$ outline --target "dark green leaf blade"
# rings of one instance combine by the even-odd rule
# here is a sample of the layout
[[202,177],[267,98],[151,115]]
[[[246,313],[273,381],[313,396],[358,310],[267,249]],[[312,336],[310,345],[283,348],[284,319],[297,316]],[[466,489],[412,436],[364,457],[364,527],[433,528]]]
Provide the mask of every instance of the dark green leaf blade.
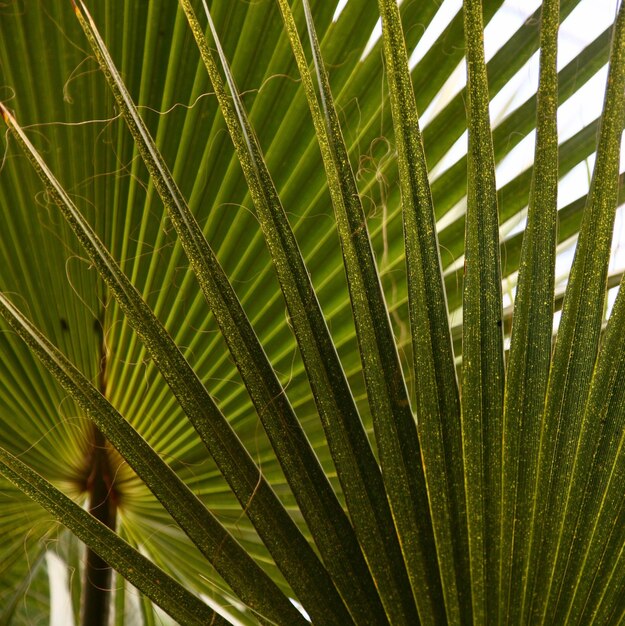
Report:
[[415,419],[413,414],[368,231],[365,215],[339,121],[308,1],[303,3],[323,111],[329,150],[337,173],[342,202],[333,204],[342,251],[368,399],[371,408],[376,439],[389,500],[400,539],[421,622],[432,624],[444,619],[444,601],[436,554],[436,548]]
[[[605,593],[603,612],[618,605],[623,593],[615,579],[610,580],[615,567],[622,561],[623,524],[625,519],[625,498],[622,487],[625,476],[625,298],[624,280],[621,281],[618,295],[604,334],[592,379],[567,493],[567,499],[545,611],[547,623],[578,623],[582,620],[590,621],[589,616],[597,609]],[[619,623],[604,620],[597,623]]]
[[502,470],[501,563],[499,623],[514,623],[518,621],[521,609],[517,599],[522,592],[522,574],[528,547],[539,433],[549,372],[552,338],[557,222],[558,148],[556,113],[558,104],[557,39],[559,19],[559,0],[547,0],[542,4],[540,72],[536,111],[536,144],[527,222],[522,244],[512,326],[510,354],[508,360],[504,404]]
[[539,619],[543,616],[553,573],[553,565],[561,534],[567,491],[587,398],[598,349],[604,311],[605,292],[610,250],[618,193],[620,142],[625,111],[625,7],[622,3],[615,23],[607,86],[594,170],[564,302],[562,316],[553,355],[540,437],[540,444],[526,583],[524,594],[524,619]]
[[[261,150],[242,103],[207,5],[203,4],[209,27],[230,92],[228,96],[217,66],[190,2],[181,0],[181,4],[193,33],[203,61],[216,94],[251,194],[268,248],[273,260],[293,327],[307,370],[315,398],[323,400],[325,396],[315,393],[316,386],[320,381],[327,385],[340,385],[344,375],[301,254],[263,157]],[[382,608],[360,548],[355,543],[355,536],[343,536],[352,558],[349,563],[331,546],[336,545],[336,536],[326,533],[316,536],[326,565],[353,614],[365,615],[370,612],[380,615]],[[350,391],[343,386],[342,403],[350,409],[353,402]],[[333,370],[329,375],[322,367],[322,363],[330,363]],[[329,413],[322,407],[318,410],[323,420]],[[335,603],[337,613],[342,608]],[[353,568],[360,572],[354,577]]]
[[[352,428],[353,450],[359,450],[360,459],[352,463],[351,467],[345,464],[346,454],[353,455],[352,450],[336,450],[338,476],[345,475],[342,481],[351,515],[377,585],[380,590],[387,613],[392,623],[412,623],[416,611],[409,582],[393,526],[393,521],[381,475],[368,443],[362,440],[364,433],[360,427],[357,431]],[[354,204],[357,196],[350,196],[348,189],[355,189],[355,182],[342,183],[340,176],[353,178],[353,174],[343,168],[340,175],[333,156],[339,150],[345,155],[346,151],[342,144],[340,133],[330,127],[323,118],[296,24],[288,4],[285,0],[280,0],[280,6],[294,54],[296,58],[318,139],[329,184],[329,190],[339,226],[339,232],[343,248],[349,251],[345,258],[349,284],[353,294],[362,287],[355,287],[353,283],[360,283],[354,250],[351,244],[345,212],[345,204]],[[326,76],[320,75],[320,84],[326,109],[332,105]],[[371,508],[363,508],[359,490],[366,495]],[[313,41],[314,55],[319,57],[316,42]],[[364,216],[360,207],[360,216],[364,222]],[[308,8],[304,7],[310,20]],[[335,123],[337,117],[332,113]]]
[[463,294],[462,399],[462,423],[469,546],[474,624],[482,624],[498,618],[499,543],[501,504],[501,431],[504,379],[502,299],[498,215],[493,148],[489,115],[489,94],[484,56],[482,6],[481,0],[467,0],[464,4],[465,39],[467,70],[468,179],[465,242],[465,268]]
[[[495,97],[511,78],[527,63],[538,48],[539,43],[541,7],[538,7],[525,21],[523,25],[513,34],[487,63],[488,84],[491,98]],[[428,157],[431,163],[438,162],[461,134],[465,128],[463,114],[465,106],[466,89],[462,89],[431,122],[424,131],[424,137],[428,150]],[[504,133],[502,126],[508,122],[506,118],[492,130],[496,159],[503,145],[507,152],[522,138],[513,136],[509,129]],[[589,71],[593,73],[601,66],[595,63],[601,59],[594,50],[586,64],[581,63],[577,66],[578,88],[584,81],[583,76]],[[561,4],[560,23],[574,10],[580,0],[563,0]],[[492,11],[492,2],[486,2],[484,6],[484,23],[488,23],[487,11]],[[528,126],[533,127],[536,118],[535,109],[529,118]],[[514,133],[519,132],[519,126],[513,123]],[[513,117],[519,112],[518,108],[509,117]],[[535,103],[535,93],[529,99]],[[560,94],[562,101],[567,98]],[[570,63],[566,66],[570,69]]]
[[397,147],[406,255],[409,305],[417,397],[416,411],[419,437],[424,464],[448,623],[471,623],[471,610],[466,519],[460,419],[460,403],[436,230],[436,223],[414,92],[411,81],[399,10],[395,0],[379,0],[382,18],[384,50]]

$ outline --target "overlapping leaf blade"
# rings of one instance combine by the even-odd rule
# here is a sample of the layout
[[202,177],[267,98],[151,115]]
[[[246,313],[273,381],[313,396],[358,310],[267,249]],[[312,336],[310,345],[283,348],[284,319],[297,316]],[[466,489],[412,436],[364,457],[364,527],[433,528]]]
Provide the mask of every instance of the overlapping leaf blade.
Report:
[[91,418],[135,471],[141,477],[180,526],[243,600],[260,613],[269,616],[279,607],[275,614],[282,616],[291,612],[291,619],[297,619],[298,615],[288,600],[241,547],[158,455],[73,365],[34,328],[4,295],[0,293],[0,313],[9,323]]
[[465,517],[465,501],[460,422],[460,404],[436,231],[435,217],[414,95],[411,83],[399,11],[394,2],[381,1],[379,5],[382,17],[385,56],[398,155],[406,254],[408,288],[414,368],[419,375],[416,381],[417,393],[416,411],[429,500],[437,546],[437,553],[448,623],[469,623],[471,619],[470,589],[465,583],[469,579],[468,552]]
[[[140,296],[67,195],[8,111],[2,106],[2,115],[44,183],[47,190],[80,240],[136,332],[143,340],[152,357],[197,431],[247,512],[283,567],[302,571],[301,561],[307,562],[303,579],[316,570],[326,582],[326,591],[333,592],[334,588],[314,553],[282,506],[277,497],[201,382],[167,332]],[[303,590],[308,588],[311,595],[317,595],[318,588],[303,585]],[[292,541],[292,550],[287,548]]]
[[[137,111],[89,15],[82,22],[86,32],[147,167],[179,235],[206,298],[224,336],[267,432],[304,516],[310,527],[330,570],[338,573],[345,581],[341,588],[344,596],[355,594],[350,604],[365,615],[377,615],[378,620],[383,619],[380,603],[352,529],[301,428],[276,375],[261,346],[233,290],[173,179]],[[346,556],[336,560],[339,550],[346,551]]]
[[[168,328],[259,464],[298,523],[302,518],[267,438],[257,425],[256,413],[193,278],[178,240],[136,155],[132,140],[114,116],[92,62],[70,44],[83,45],[60,2],[42,7],[27,3],[21,16],[2,6],[0,49],[4,84],[14,86],[21,120],[55,123],[28,132],[71,194],[84,197],[91,224]],[[337,491],[343,490],[306,378],[306,369],[296,350],[259,227],[248,208],[252,206],[236,154],[232,153],[211,87],[197,63],[187,23],[173,3],[110,3],[94,5],[106,39],[145,121],[245,309],[316,454]],[[0,237],[2,289],[25,296],[23,309],[91,378],[97,374],[103,349],[107,350],[107,396],[176,468],[177,472],[217,514],[284,589],[288,588],[193,432],[116,304],[110,300],[71,233],[47,206],[32,206],[35,184],[10,147],[2,168],[1,203],[17,209],[3,214],[7,235]],[[274,3],[215,2],[209,7],[232,69],[295,233],[366,428],[371,429],[370,405],[365,393],[339,247],[315,137],[299,81]],[[611,403],[605,424],[588,404],[573,458],[564,459],[573,478],[564,501],[559,494],[549,507],[568,512],[553,523],[563,530],[539,557],[554,566],[542,568],[536,607],[546,602],[545,623],[620,623],[623,557],[618,378],[609,364],[620,342],[612,325],[595,369],[592,397]],[[357,175],[370,235],[409,388],[419,383],[406,326],[409,317],[398,181],[390,106],[382,90],[382,40],[364,60],[358,60],[378,15],[375,3],[350,0],[336,23],[331,22],[335,3],[311,2],[349,153]],[[2,333],[1,415],[18,415],[0,428],[3,446],[24,452],[29,463],[78,498],[87,429],[80,411],[10,336]],[[213,584],[193,577],[200,562],[142,485],[122,472],[120,489],[125,495],[121,532],[191,588],[205,591]],[[461,40],[463,15],[459,13],[411,73],[420,112],[424,110],[463,55]],[[488,64],[490,98],[537,48],[537,23],[530,19]],[[425,155],[432,167],[463,132],[462,98],[457,97],[424,128]],[[535,99],[531,99],[493,130],[496,163],[534,126]],[[561,101],[601,65],[608,39],[604,33],[566,69],[559,71]],[[462,161],[434,181],[432,193],[438,218],[463,201],[466,166]],[[409,54],[435,12],[435,4],[406,0],[399,4]],[[498,191],[501,221],[520,214],[528,200],[530,168]],[[560,177],[594,151],[597,124],[592,124],[560,148]],[[443,266],[463,254],[463,217],[440,234]],[[560,211],[559,242],[577,234],[583,198]],[[513,276],[521,257],[521,234],[501,243],[504,276]],[[444,279],[451,310],[460,306],[464,270],[457,266]],[[461,355],[459,315],[452,313],[455,354]],[[502,3],[484,0],[484,24]],[[512,310],[507,305],[501,322],[507,334]],[[573,0],[562,2],[561,18],[578,4]],[[292,3],[296,20],[303,20],[301,2]],[[56,121],[84,122],[90,123],[65,128]],[[228,594],[215,593],[216,601],[228,604]],[[38,41],[47,47],[39,63]],[[504,508],[501,519],[515,516]]]
[[[409,623],[415,619],[415,607],[392,518],[381,474],[356,413],[351,407],[346,406],[347,411],[334,411],[334,418],[327,419],[329,444],[333,447],[333,454],[349,510],[360,542],[382,597],[388,615],[392,623]],[[281,0],[280,7],[299,70],[319,142],[343,248],[348,250],[346,257],[355,259],[350,243],[350,235],[346,234],[345,205],[353,200],[348,191],[350,183],[355,188],[352,171],[340,171],[335,160],[337,145],[343,141],[336,123],[336,113],[332,112],[323,117],[294,18],[288,3]],[[317,65],[318,83],[325,109],[333,106],[329,94],[329,86],[324,70]],[[349,284],[353,283],[357,264],[353,261],[346,264]],[[330,399],[336,394],[337,380],[331,385],[325,385]],[[310,38],[317,64],[319,53],[313,31]],[[309,7],[305,6],[306,15],[311,29]],[[328,121],[329,114],[333,116],[334,129]],[[320,410],[333,414],[320,403]],[[345,156],[345,147],[340,148]]]
[[562,516],[586,403],[597,354],[604,313],[605,290],[618,192],[620,145],[625,108],[622,96],[625,89],[625,5],[622,4],[615,22],[605,103],[599,135],[595,167],[580,230],[579,238],[568,284],[551,367],[540,436],[540,447],[536,480],[536,494],[532,518],[524,609],[524,619],[543,619],[547,598],[544,588],[549,587],[563,522]]

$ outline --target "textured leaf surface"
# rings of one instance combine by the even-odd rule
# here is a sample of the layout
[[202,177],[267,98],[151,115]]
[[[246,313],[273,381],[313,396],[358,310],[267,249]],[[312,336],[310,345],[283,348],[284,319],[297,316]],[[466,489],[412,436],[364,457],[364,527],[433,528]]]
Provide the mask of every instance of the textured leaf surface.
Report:
[[[542,3],[494,52],[488,41],[506,20],[486,33],[487,63],[479,59],[483,26],[509,9],[502,0],[472,1],[429,34],[439,3],[350,0],[335,17],[336,1],[191,0],[202,24],[207,8],[215,31],[199,28],[217,62],[216,73],[230,85],[218,99],[183,10],[176,1],[84,2],[132,103],[173,186],[165,195],[156,170],[146,170],[139,138],[130,133],[68,2],[5,2],[0,8],[0,99],[16,118],[59,185],[156,319],[143,336],[118,301],[25,158],[14,138],[7,136],[0,161],[0,290],[137,431],[282,591],[318,614],[329,609],[335,622],[619,624],[624,614],[622,383],[622,296],[606,328],[603,295],[620,282],[621,270],[608,264],[611,227],[594,213],[611,216],[624,197],[614,150],[622,132],[622,88],[617,85],[603,116],[557,140],[540,125],[554,123],[554,103],[544,91],[506,109],[504,87],[519,71],[529,74],[540,43],[548,87],[564,105],[608,60],[613,30],[605,30],[554,75],[554,28],[576,9],[579,0]],[[3,321],[0,336],[0,445],[80,505],[87,503],[94,437],[85,411]],[[120,536],[234,624],[259,622],[117,451],[105,444],[114,474]],[[34,567],[41,553],[55,551],[67,573],[76,617],[82,592],[80,550],[45,511],[2,479],[0,486],[0,607],[19,599],[13,623],[45,620],[50,606],[47,557]],[[195,380],[195,403],[211,415],[242,456],[210,455],[186,415],[192,401],[169,388],[178,367],[155,357],[153,330],[161,327],[180,351],[175,361]],[[116,577],[115,624],[158,623],[159,613]],[[569,193],[569,174],[592,154],[610,116],[610,147],[600,147],[592,190]],[[573,246],[579,230],[585,279],[553,277],[551,251]],[[565,303],[550,382],[549,420],[539,424],[552,331],[552,311]],[[532,165],[509,168],[518,144],[538,128],[538,152]],[[550,518],[530,539],[529,521],[534,504]],[[451,75],[463,76],[466,50],[472,77],[467,86],[445,84]],[[235,149],[229,134],[236,126],[254,140]],[[555,237],[554,180],[559,179],[561,203]],[[296,542],[270,541],[288,527]],[[237,496],[230,487],[244,473],[248,478]],[[250,185],[249,150],[260,187]],[[384,35],[369,39],[380,17]],[[472,129],[466,155],[467,108]],[[179,214],[167,203],[182,199]],[[230,121],[222,113],[236,101]],[[508,360],[504,397],[503,356]]]

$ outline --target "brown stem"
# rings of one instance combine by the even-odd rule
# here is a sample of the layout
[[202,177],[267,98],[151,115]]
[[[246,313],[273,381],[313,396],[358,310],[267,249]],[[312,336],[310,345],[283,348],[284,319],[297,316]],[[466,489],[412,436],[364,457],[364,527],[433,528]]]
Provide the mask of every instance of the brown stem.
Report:
[[[111,467],[106,440],[98,428],[93,425],[91,455],[88,461],[88,475],[85,486],[89,496],[89,512],[105,525],[115,531],[116,526],[117,496],[113,482],[114,475]],[[111,591],[112,571],[109,565],[91,549],[87,547],[81,615],[81,626],[107,626],[111,601]],[[102,353],[99,381],[100,391],[104,394],[106,390],[106,351],[102,343],[101,355]]]

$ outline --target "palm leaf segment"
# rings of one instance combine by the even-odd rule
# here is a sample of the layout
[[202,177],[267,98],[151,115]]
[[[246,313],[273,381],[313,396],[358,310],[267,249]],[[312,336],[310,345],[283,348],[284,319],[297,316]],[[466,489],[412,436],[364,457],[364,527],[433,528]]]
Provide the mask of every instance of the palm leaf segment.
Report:
[[[622,613],[621,464],[623,298],[619,296],[604,333],[605,284],[618,285],[619,276],[608,276],[609,245],[621,188],[618,166],[625,74],[622,8],[610,29],[556,73],[557,26],[578,3],[547,1],[486,65],[481,32],[502,3],[468,1],[414,68],[407,61],[420,36],[411,25],[432,22],[435,4],[384,0],[376,4],[350,0],[335,20],[333,3],[194,3],[106,3],[91,16],[83,4],[8,11],[0,27],[3,83],[11,86],[2,109],[9,131],[0,187],[3,211],[1,311],[15,332],[3,333],[0,397],[5,553],[1,568],[5,622],[47,612],[52,551],[69,567],[82,568],[79,545],[48,517],[56,517],[149,598],[181,623],[268,620],[279,623],[306,622],[289,599],[296,599],[316,623],[619,623]],[[557,147],[556,107],[608,59],[610,72],[603,118]],[[488,119],[489,100],[535,52],[541,43],[540,91],[496,125]],[[599,129],[598,152],[589,196],[556,211],[557,180],[593,151]],[[553,283],[556,245],[579,230],[580,236],[552,359],[552,309],[563,302]],[[538,130],[534,166],[497,191],[494,166],[534,127]],[[421,131],[418,119],[464,55],[461,46],[446,48],[464,35],[468,68],[467,92],[450,99]],[[106,579],[118,624],[132,604],[150,621],[154,609],[117,576]],[[511,314],[503,306],[501,279],[520,269],[505,383],[503,355]],[[430,183],[428,174],[468,126],[469,151]],[[530,199],[526,234],[511,237],[500,255],[499,225],[522,211]],[[73,581],[75,611],[100,600],[87,578]],[[383,35],[361,59],[371,31],[380,17]],[[94,494],[99,481],[111,517],[101,516]],[[88,505],[102,526],[57,490]],[[55,54],[44,54],[33,41],[44,41]],[[453,322],[463,302],[462,329]],[[449,263],[465,252],[464,268]],[[466,213],[455,206],[467,194]],[[49,511],[30,504],[20,489]]]

